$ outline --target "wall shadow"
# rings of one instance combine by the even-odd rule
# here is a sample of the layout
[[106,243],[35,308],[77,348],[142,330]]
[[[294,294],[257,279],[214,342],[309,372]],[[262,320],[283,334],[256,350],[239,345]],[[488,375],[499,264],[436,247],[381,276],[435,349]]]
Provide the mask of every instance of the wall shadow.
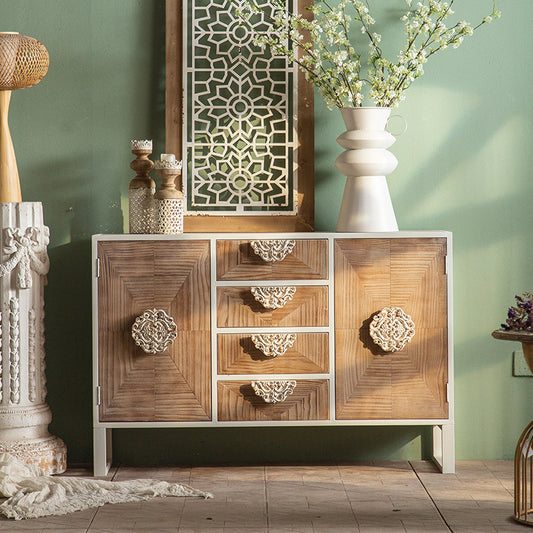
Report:
[[53,416],[50,432],[64,439],[67,446],[69,464],[90,462],[92,455],[92,390],[91,337],[91,262],[90,241],[87,239],[48,249],[51,265],[45,292],[46,373],[48,394],[47,401],[51,408]]
[[248,464],[337,463],[390,459],[405,460],[412,459],[412,455],[421,453],[423,459],[429,459],[432,451],[432,427],[347,427],[343,426],[329,427],[310,427],[191,428],[177,429],[151,429],[147,430],[129,429],[113,430],[113,451],[115,459],[130,465],[184,465],[191,466],[215,464]]

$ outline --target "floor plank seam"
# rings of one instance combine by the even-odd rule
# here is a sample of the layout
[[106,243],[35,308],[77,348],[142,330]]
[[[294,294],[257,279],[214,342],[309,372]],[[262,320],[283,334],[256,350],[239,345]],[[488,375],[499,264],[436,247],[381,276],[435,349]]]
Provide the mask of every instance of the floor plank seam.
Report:
[[269,511],[268,488],[268,482],[267,465],[263,466],[263,471],[264,493],[265,503],[266,523],[266,527],[267,531],[270,531],[270,522]]
[[345,496],[349,502],[351,511],[357,528],[357,531],[360,531],[360,524],[354,509],[352,500],[350,498],[344,482],[344,478],[340,469],[339,465],[336,465],[338,474],[343,487]]
[[414,467],[411,461],[408,461],[409,464],[416,477],[431,501],[434,508],[437,512],[441,518],[443,522],[450,532],[454,533],[454,531],[439,508],[432,496],[430,492],[425,485],[423,481]]
[[[98,513],[99,513],[102,508],[101,506],[94,508],[94,512],[92,517],[89,523],[85,533],[89,533]],[[112,464],[110,467],[110,471],[112,472],[111,476],[110,481],[114,481],[118,473],[120,467],[120,463],[118,464],[113,466]]]

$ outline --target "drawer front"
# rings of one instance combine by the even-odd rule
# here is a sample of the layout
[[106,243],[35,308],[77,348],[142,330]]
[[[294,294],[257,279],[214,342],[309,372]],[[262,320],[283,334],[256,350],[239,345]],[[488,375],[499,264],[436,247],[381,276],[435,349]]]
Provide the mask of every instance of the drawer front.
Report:
[[218,381],[218,420],[223,421],[269,421],[325,420],[329,418],[329,380],[297,380],[293,391],[285,400],[274,403],[268,403],[254,391],[251,381]]
[[329,360],[328,353],[329,345],[327,333],[298,333],[284,336],[264,335],[260,338],[251,334],[219,334],[217,338],[218,350],[218,374],[272,374],[325,373],[329,372]]
[[296,240],[293,248],[283,259],[270,262],[261,258],[253,249],[249,241],[229,240],[223,240],[217,241],[217,279],[229,281],[242,280],[309,279],[327,279],[328,273],[327,240],[323,239],[310,240],[304,239]]
[[298,286],[292,298],[281,307],[274,309],[269,309],[257,300],[252,293],[252,287],[217,287],[217,327],[266,327],[270,326],[289,327],[319,327],[328,325],[328,291],[326,286]]

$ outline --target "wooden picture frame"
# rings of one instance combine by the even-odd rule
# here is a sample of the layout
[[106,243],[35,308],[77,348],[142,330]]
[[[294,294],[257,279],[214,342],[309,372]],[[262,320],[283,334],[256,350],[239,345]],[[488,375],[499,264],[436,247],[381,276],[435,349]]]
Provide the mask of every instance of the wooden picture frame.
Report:
[[[298,119],[297,124],[298,146],[298,181],[297,192],[298,200],[297,215],[185,215],[184,220],[184,232],[234,232],[238,231],[265,232],[314,231],[314,88],[305,78],[302,72],[298,70]],[[166,152],[175,154],[177,159],[183,159],[182,131],[184,116],[182,105],[184,88],[183,79],[182,0],[166,0],[166,93],[165,97],[166,107]],[[300,10],[312,4],[312,0],[299,1]]]

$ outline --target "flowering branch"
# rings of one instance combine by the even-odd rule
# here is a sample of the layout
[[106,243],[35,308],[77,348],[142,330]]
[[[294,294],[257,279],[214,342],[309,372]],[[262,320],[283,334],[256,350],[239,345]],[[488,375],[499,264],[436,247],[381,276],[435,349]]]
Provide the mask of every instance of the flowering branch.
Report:
[[[371,15],[368,1],[352,0],[340,0],[335,5],[329,0],[315,0],[315,4],[307,9],[312,13],[314,19],[308,20],[287,10],[286,0],[270,0],[271,14],[260,8],[256,0],[232,0],[237,16],[255,32],[254,44],[263,48],[268,47],[273,55],[284,56],[301,67],[306,77],[318,90],[329,107],[361,106],[364,98],[362,91],[364,86],[368,85],[368,94],[377,106],[396,107],[405,97],[405,92],[413,81],[424,74],[423,66],[432,55],[451,46],[455,49],[462,44],[464,37],[472,35],[478,28],[501,16],[500,11],[496,9],[494,0],[492,13],[474,26],[463,20],[447,28],[445,20],[455,12],[451,9],[455,1],[423,0],[414,4],[413,0],[404,0],[409,8],[401,19],[405,24],[406,43],[394,62],[384,57],[380,47],[381,35],[372,31],[375,20]],[[361,54],[357,52],[351,42],[350,26],[353,20],[368,38],[368,67],[365,79],[361,73]],[[251,23],[252,18],[258,15],[264,20],[258,33]]]

